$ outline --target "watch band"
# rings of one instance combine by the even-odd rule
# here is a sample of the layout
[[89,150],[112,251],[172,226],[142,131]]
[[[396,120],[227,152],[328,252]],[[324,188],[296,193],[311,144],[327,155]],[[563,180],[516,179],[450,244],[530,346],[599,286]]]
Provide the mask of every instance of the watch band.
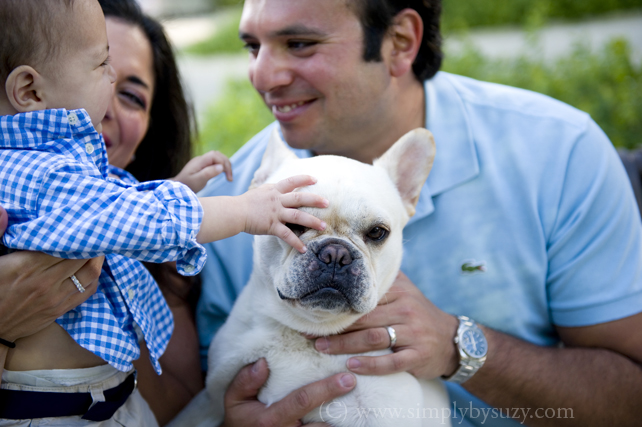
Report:
[[484,363],[486,359],[486,354],[479,358],[476,358],[469,355],[461,345],[461,338],[464,331],[472,329],[477,330],[483,335],[481,331],[473,320],[465,316],[457,316],[460,322],[454,341],[460,356],[460,363],[458,368],[455,373],[447,377],[441,377],[446,381],[452,382],[458,384],[462,384],[473,376]]

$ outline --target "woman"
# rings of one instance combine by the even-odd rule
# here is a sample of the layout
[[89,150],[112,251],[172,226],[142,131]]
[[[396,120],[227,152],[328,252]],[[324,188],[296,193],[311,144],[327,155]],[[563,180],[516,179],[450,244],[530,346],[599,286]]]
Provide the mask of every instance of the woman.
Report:
[[[125,179],[130,178],[118,168],[125,168],[141,181],[174,177],[198,192],[210,178],[225,170],[231,179],[229,161],[218,153],[209,153],[192,160],[181,170],[189,158],[192,129],[191,115],[184,97],[172,51],[160,24],[143,15],[132,0],[105,0],[100,2],[105,12],[113,66],[117,75],[116,88],[112,104],[104,120],[103,128],[112,174]],[[65,261],[40,254],[22,252],[0,258],[0,338],[12,342],[23,337],[16,350],[9,351],[7,346],[0,345],[0,370],[6,365],[7,370],[24,371],[51,367],[29,364],[29,347],[49,336],[47,331],[56,330],[52,322],[63,313],[80,304],[95,290],[102,259]],[[198,355],[198,343],[187,297],[193,284],[177,274],[174,267],[170,264],[150,266],[169,303],[175,319],[175,333],[161,361],[164,373],[159,377],[153,372],[145,346],[137,363],[139,390],[148,401],[158,421],[163,424],[176,414],[203,386]],[[59,369],[88,368],[105,362],[78,351],[70,357],[53,349],[51,358]],[[73,274],[91,292],[79,293],[69,279]],[[64,334],[54,334],[56,341],[70,338]]]
[[[111,165],[128,171],[140,181],[174,177],[198,192],[210,178],[220,173],[221,169],[212,164],[223,162],[223,156],[213,152],[194,159],[181,171],[191,156],[192,116],[185,99],[173,53],[160,24],[142,13],[134,2],[127,0],[100,0],[106,20],[111,62],[117,76],[113,101],[103,121],[103,134]],[[174,316],[175,328],[169,346],[160,361],[164,372],[160,377],[153,370],[145,347],[141,346],[141,357],[134,363],[138,372],[139,390],[150,406],[161,425],[170,420],[203,386],[198,355],[198,341],[190,304],[194,303],[191,280],[178,275],[173,265],[146,264],[162,289]],[[227,161],[228,178],[231,169]]]
[[[99,0],[105,14],[110,50],[111,63],[117,74],[114,99],[103,122],[103,132],[110,162],[114,166],[125,169],[141,181],[174,177],[197,191],[212,177],[221,172],[221,168],[211,165],[224,162],[222,155],[213,152],[191,160],[181,171],[181,166],[190,158],[190,141],[193,130],[190,111],[183,95],[173,54],[160,25],[150,18],[143,16],[133,0]],[[0,257],[0,338],[12,341],[29,336],[52,324],[61,315],[85,301],[95,291],[102,264],[102,257],[91,260],[64,260],[37,253],[19,252]],[[189,298],[192,284],[166,265],[148,265],[164,293],[174,315],[175,331],[165,353],[160,360],[164,372],[159,378],[153,371],[144,347],[140,358],[135,364],[138,373],[138,388],[147,401],[160,425],[166,424],[203,386],[198,355],[198,346]],[[268,372],[265,361],[260,361],[244,369],[233,383],[228,396],[225,426],[257,425],[257,421],[269,419],[293,425],[312,408],[350,390],[355,384],[346,385],[340,374],[302,389],[305,399],[295,392],[266,409],[255,397],[267,378]],[[71,280],[74,274],[88,291],[80,294]],[[0,372],[5,363],[8,348],[0,344]],[[6,215],[0,206],[0,237],[4,231]],[[231,181],[231,167],[227,160],[223,169]],[[116,169],[112,169],[116,175],[122,174]]]

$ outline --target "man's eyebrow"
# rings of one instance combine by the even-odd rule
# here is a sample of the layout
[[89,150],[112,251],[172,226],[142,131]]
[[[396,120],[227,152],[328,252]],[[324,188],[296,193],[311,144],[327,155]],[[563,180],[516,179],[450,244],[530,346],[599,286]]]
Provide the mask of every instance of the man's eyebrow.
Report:
[[[318,29],[317,29],[303,25],[293,25],[278,30],[270,33],[269,36],[271,37],[294,36],[325,36],[326,33]],[[239,37],[242,39],[250,39],[255,37],[248,33],[243,32],[239,32]]]

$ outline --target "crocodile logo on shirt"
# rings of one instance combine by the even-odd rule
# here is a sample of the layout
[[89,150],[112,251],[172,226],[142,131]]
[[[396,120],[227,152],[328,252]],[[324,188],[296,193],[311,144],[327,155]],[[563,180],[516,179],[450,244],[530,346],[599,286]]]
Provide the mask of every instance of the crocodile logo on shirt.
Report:
[[461,268],[461,273],[464,274],[482,273],[486,271],[486,265],[485,261],[478,262],[474,260],[467,260],[462,263]]

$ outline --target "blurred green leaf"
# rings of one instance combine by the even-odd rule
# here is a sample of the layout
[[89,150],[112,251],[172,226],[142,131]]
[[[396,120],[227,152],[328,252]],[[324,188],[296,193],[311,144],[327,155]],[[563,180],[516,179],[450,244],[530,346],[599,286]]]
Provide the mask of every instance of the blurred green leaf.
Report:
[[[510,25],[522,26],[529,33],[536,31],[546,24],[552,18],[574,20],[603,14],[615,11],[621,11],[635,9],[642,9],[642,0],[465,0],[442,0],[443,7],[441,27],[444,33],[465,31],[475,27]],[[220,53],[240,52],[244,43],[238,40],[238,26],[241,15],[242,0],[213,0],[217,6],[232,6],[236,11],[215,33],[211,38],[188,48],[188,52],[205,55]]]
[[444,32],[467,30],[473,27],[511,25],[525,26],[527,30],[540,27],[552,18],[570,20],[574,20],[622,10],[638,9],[642,8],[642,0],[501,0],[442,0],[442,28]]
[[203,41],[190,46],[185,49],[185,52],[200,55],[206,55],[226,53],[237,53],[243,50],[244,43],[240,40],[238,35],[241,12],[241,8],[238,7],[230,11],[230,12],[224,21],[220,23],[219,27],[211,37]]
[[642,64],[636,66],[630,59],[630,49],[626,40],[616,39],[604,46],[600,52],[594,53],[587,47],[581,44],[576,45],[570,54],[550,64],[543,62],[537,55],[527,52],[515,59],[486,59],[469,44],[460,55],[447,56],[442,68],[447,71],[481,80],[514,86],[542,93],[567,103],[590,114],[610,138],[615,146],[631,148],[642,144],[642,95]]
[[197,154],[202,154],[210,150],[217,150],[230,156],[241,146],[257,133],[274,120],[273,116],[247,79],[241,80],[230,80],[220,98],[207,110],[206,119],[200,129],[198,142],[195,146]]

